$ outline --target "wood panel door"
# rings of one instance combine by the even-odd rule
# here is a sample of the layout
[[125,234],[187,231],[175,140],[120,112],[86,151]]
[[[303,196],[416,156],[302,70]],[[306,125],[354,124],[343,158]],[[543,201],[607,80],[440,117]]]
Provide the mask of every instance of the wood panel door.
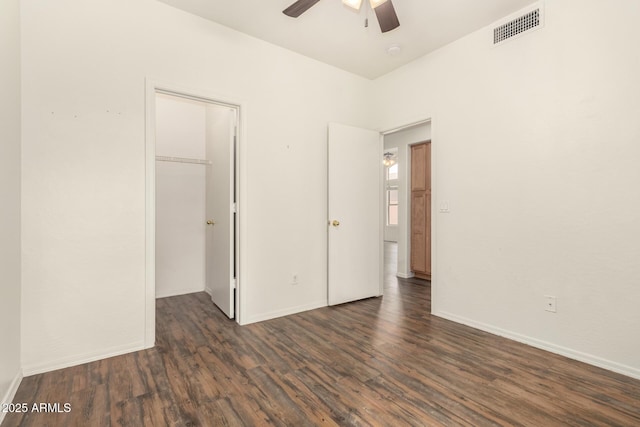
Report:
[[429,141],[411,146],[411,262],[411,269],[416,277],[430,280],[431,276],[431,143]]

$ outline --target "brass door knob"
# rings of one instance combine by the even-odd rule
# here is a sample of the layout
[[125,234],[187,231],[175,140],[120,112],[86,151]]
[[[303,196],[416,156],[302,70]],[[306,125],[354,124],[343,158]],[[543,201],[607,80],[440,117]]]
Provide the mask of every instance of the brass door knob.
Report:
[[211,220],[209,220],[205,223],[208,225],[215,225],[215,221]]
[[334,227],[338,227],[340,224],[341,223],[337,220],[333,220],[332,223],[332,224]]

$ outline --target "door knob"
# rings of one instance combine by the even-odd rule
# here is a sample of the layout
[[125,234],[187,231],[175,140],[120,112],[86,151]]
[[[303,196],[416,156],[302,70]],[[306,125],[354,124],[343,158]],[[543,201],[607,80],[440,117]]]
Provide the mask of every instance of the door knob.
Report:
[[211,220],[209,220],[205,223],[208,225],[215,225],[215,221]]
[[337,220],[333,220],[332,223],[332,224],[334,227],[338,227],[340,224],[341,223]]

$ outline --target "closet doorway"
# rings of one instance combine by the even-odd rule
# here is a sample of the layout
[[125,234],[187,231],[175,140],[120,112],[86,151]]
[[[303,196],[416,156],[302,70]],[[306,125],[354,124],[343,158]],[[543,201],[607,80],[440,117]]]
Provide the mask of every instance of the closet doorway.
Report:
[[210,295],[213,303],[231,319],[237,316],[237,238],[238,234],[236,177],[237,143],[239,107],[208,99],[160,90],[155,88],[153,120],[155,169],[155,297],[160,298],[205,291]]

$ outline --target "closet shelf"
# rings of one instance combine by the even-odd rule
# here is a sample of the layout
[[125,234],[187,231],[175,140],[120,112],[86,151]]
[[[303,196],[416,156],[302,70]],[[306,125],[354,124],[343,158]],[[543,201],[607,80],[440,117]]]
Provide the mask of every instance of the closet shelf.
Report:
[[210,165],[213,163],[208,160],[198,159],[186,158],[176,157],[160,156],[156,156],[156,161],[172,162],[181,163],[186,163],[204,165]]

